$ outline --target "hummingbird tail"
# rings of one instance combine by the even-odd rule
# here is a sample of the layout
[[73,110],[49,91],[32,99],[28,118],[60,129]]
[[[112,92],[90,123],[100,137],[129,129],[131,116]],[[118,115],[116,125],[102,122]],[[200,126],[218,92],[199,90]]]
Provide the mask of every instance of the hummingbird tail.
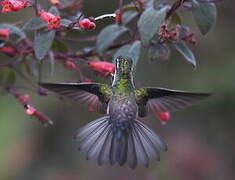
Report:
[[121,166],[128,162],[130,167],[134,169],[138,164],[148,167],[149,160],[153,159],[160,160],[159,151],[167,151],[167,146],[161,138],[154,132],[141,122],[137,120],[132,121],[130,131],[126,134],[118,138],[115,134],[113,130],[112,123],[108,120],[110,120],[109,116],[105,116],[89,123],[80,129],[77,134],[76,138],[80,143],[79,150],[83,151],[87,153],[87,159],[97,160],[99,165],[106,164],[110,164],[112,165],[117,163]]

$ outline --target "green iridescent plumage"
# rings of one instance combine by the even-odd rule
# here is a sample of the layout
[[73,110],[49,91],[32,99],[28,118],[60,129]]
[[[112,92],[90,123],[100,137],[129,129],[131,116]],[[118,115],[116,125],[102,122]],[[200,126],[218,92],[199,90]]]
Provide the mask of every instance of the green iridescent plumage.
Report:
[[159,152],[166,151],[167,147],[163,140],[154,132],[138,120],[139,117],[144,117],[151,113],[157,113],[173,111],[183,108],[209,96],[209,94],[179,91],[161,88],[149,87],[144,87],[136,89],[133,82],[133,64],[131,59],[120,57],[116,58],[116,69],[112,85],[108,85],[96,83],[64,83],[60,84],[42,83],[41,86],[57,93],[87,105],[106,115],[103,117],[93,121],[79,130],[76,137],[80,144],[79,149],[87,153],[87,158],[97,160],[100,165],[108,163],[112,165],[116,163],[122,166],[127,162],[131,168],[135,168],[139,163],[147,167],[151,159],[159,160],[160,158]]

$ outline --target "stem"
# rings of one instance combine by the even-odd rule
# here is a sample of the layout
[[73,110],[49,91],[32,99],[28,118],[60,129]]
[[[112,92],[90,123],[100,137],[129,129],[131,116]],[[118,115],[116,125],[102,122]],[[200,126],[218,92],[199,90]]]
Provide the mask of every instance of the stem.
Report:
[[106,18],[111,18],[111,17],[115,18],[116,16],[116,14],[114,13],[110,14],[106,14],[99,16],[95,18],[95,21],[98,20]]

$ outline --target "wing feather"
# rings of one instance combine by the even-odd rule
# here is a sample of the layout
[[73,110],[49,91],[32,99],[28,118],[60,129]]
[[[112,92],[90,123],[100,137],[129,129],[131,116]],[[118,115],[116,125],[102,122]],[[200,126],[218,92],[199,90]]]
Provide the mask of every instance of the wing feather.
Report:
[[103,91],[104,88],[110,92],[110,88],[108,85],[96,83],[58,83],[60,84],[54,83],[40,83],[39,85],[62,96],[64,96],[76,101],[80,102],[80,103],[92,108],[97,111],[101,113],[105,113],[106,111],[106,107],[109,100],[110,94],[107,93],[107,91]]
[[154,113],[167,112],[175,111],[181,109],[182,109],[210,96],[210,94],[206,93],[198,93],[182,91],[168,89],[162,88],[158,88],[144,87],[146,88],[141,88],[136,90],[136,92],[137,102],[146,104],[149,110]]

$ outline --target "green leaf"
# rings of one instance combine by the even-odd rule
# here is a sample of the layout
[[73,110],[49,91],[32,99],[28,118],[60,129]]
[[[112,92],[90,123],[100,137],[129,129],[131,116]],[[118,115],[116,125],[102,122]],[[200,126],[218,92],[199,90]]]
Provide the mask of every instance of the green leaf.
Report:
[[96,44],[97,50],[100,55],[102,55],[105,50],[119,37],[124,33],[128,31],[128,28],[124,27],[125,26],[120,26],[116,24],[112,24],[104,28],[99,34],[97,38]]
[[169,6],[164,6],[160,8],[158,8],[156,9],[152,7],[145,10],[141,16],[138,22],[138,26],[141,38],[142,41],[144,45],[148,45],[150,41],[154,36],[157,32],[159,28],[162,24],[163,23],[166,16],[166,13]]
[[36,58],[40,60],[44,58],[47,53],[50,49],[54,39],[55,35],[55,31],[47,31],[43,32],[37,33],[36,32],[34,40],[34,44],[35,54]]
[[170,53],[170,49],[165,44],[161,44],[157,43],[158,44],[155,44],[149,47],[148,52],[148,57],[150,61],[151,62],[155,60],[165,60],[169,59]]
[[192,12],[195,20],[202,34],[205,35],[211,30],[214,25],[216,21],[217,13],[216,7],[214,3],[202,3],[195,0],[193,0],[192,5]]
[[115,54],[113,57],[113,62],[115,62],[115,59],[119,56],[128,57],[132,59],[134,64],[135,65],[136,65],[139,59],[141,51],[141,42],[137,40],[138,41],[133,42],[130,46],[129,44],[121,47]]
[[60,16],[60,12],[59,12],[57,7],[53,6],[48,10],[48,11],[56,16]]
[[113,57],[113,62],[115,65],[115,61],[118,56],[126,56],[127,55],[129,50],[131,46],[132,45],[129,44],[125,45],[119,48],[116,52]]
[[128,51],[128,54],[127,55],[131,57],[133,61],[133,64],[136,65],[139,59],[141,51],[141,42],[137,40],[138,41],[136,41],[133,43]]
[[131,10],[132,11],[128,11],[124,12],[122,19],[122,23],[125,25],[129,23],[131,21],[136,17],[137,17],[138,13],[137,11]]
[[44,27],[47,27],[47,23],[43,22],[40,18],[36,17],[35,17],[31,19],[26,23],[24,25],[22,28],[22,30],[27,31],[31,31],[38,30]]
[[0,82],[6,84],[10,85],[14,84],[15,80],[16,80],[16,76],[15,72],[10,69],[6,68],[2,68],[4,69],[1,69],[0,74]]
[[4,24],[0,24],[0,29],[5,28],[10,29],[10,34],[14,34],[18,36],[19,38],[19,40],[25,39],[26,38],[26,34],[19,28],[18,27],[11,24],[7,24],[3,23]]
[[55,40],[54,39],[51,49],[56,52],[59,52],[63,53],[68,52],[68,48],[64,42],[63,41]]
[[10,70],[7,76],[6,82],[5,83],[9,85],[10,85],[14,84],[16,79],[16,75],[14,71],[11,70],[11,72]]
[[172,24],[175,25],[181,24],[181,20],[180,16],[176,13],[175,13],[170,17],[172,17],[171,20]]
[[175,48],[183,55],[186,60],[194,66],[195,69],[196,67],[196,61],[195,57],[193,53],[187,46],[184,42],[183,42],[177,41],[179,42],[174,42]]

